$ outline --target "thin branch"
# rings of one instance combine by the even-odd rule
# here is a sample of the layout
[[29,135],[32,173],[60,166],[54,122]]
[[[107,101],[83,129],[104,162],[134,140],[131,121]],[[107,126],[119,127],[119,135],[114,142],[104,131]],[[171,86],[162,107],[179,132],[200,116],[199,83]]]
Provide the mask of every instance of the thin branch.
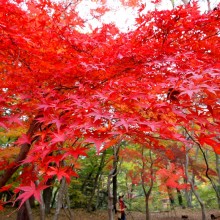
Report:
[[217,36],[220,34],[220,31],[217,31],[217,32],[202,39],[201,38],[201,42],[203,40],[205,40],[212,37]]
[[201,144],[194,139],[185,127],[183,127],[189,137],[199,148],[202,153],[203,157],[205,161],[206,167],[206,177],[208,178],[212,185],[214,190],[215,190],[218,200],[220,197],[218,190],[214,182],[209,175],[209,169],[210,171],[207,159],[205,153],[202,148]]

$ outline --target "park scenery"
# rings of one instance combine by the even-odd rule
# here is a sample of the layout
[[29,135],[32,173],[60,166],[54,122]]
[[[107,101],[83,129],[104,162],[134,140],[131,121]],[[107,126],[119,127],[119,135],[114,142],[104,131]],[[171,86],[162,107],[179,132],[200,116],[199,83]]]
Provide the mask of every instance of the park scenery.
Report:
[[58,0],[0,0],[0,220],[118,220],[125,212],[126,220],[186,219],[197,220],[220,219],[220,0],[214,0]]

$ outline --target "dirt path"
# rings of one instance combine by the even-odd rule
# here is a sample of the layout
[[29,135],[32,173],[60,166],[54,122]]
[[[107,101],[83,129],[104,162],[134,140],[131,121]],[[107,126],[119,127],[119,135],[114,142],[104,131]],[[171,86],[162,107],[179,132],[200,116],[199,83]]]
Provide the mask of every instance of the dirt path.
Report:
[[[181,220],[183,215],[188,216],[188,220],[201,220],[201,213],[198,211],[193,210],[189,209],[175,209],[175,211],[159,212],[152,212],[151,214],[152,220]],[[108,220],[107,210],[100,210],[95,212],[89,213],[82,209],[78,209],[76,210],[72,210],[73,216],[74,214],[74,219],[72,220]],[[11,209],[7,209],[3,212],[0,212],[0,220],[16,220],[16,212],[12,213],[15,210]],[[127,220],[145,220],[145,217],[144,213],[138,212],[127,212]],[[208,210],[207,213],[207,220],[211,220],[210,215],[213,214],[217,216],[220,216],[220,210]],[[67,211],[66,213],[63,209],[61,213],[59,219],[62,220],[70,220],[67,216]],[[39,215],[39,210],[37,209],[33,209],[34,219],[35,220],[40,220]],[[47,217],[46,220],[52,220],[53,216],[54,210],[52,210],[52,214]],[[116,217],[115,220],[117,219]]]

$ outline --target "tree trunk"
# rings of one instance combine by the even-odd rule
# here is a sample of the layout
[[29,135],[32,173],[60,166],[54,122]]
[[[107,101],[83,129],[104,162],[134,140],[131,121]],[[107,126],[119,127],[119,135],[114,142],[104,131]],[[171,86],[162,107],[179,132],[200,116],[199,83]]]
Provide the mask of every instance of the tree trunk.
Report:
[[218,183],[220,186],[220,158],[218,154],[215,154],[216,158],[216,169],[218,177]]
[[25,202],[25,204],[27,211],[28,216],[30,220],[34,220],[32,213],[31,207],[29,199]]
[[100,185],[102,174],[102,172],[99,177],[97,191],[96,205],[96,209],[98,209],[99,205],[100,197]]
[[183,207],[183,200],[181,192],[178,188],[176,188],[178,197],[178,201],[180,206]]
[[[45,213],[46,215],[50,214],[51,205],[53,192],[53,187],[51,186],[47,188],[43,190],[43,199],[45,206]],[[48,180],[46,184],[46,185],[50,186],[48,185],[52,185],[53,181],[54,183],[54,178],[52,178]]]
[[186,5],[190,2],[187,0],[182,0],[183,4]]
[[[190,184],[192,191],[199,203],[201,208],[202,216],[202,220],[206,220],[206,213],[204,204],[199,195],[196,191],[195,188],[194,183],[195,177],[193,173],[193,175],[191,179],[192,180],[190,180],[188,172],[188,170],[185,170],[185,172],[187,179]],[[189,159],[188,154],[186,154],[186,167],[188,167]],[[198,147],[196,152],[195,159],[196,160],[197,160],[198,152]]]
[[[192,190],[191,187],[189,192],[187,188],[186,190],[185,188],[184,193],[187,205],[188,208],[192,208]],[[186,173],[186,168],[188,171],[188,166],[187,168],[185,164],[185,166],[183,165],[185,171]],[[188,184],[186,183],[188,183],[187,179],[184,179],[184,183]]]
[[[108,212],[109,220],[114,220],[114,213],[113,211],[115,210],[114,203],[114,196],[112,191],[113,191],[111,187],[113,180],[114,176],[118,175],[117,174],[118,155],[120,147],[119,143],[118,145],[114,146],[113,148],[114,152],[113,167],[108,176],[107,190],[108,192]],[[116,193],[116,198],[117,196],[117,191]]]
[[[149,151],[150,163],[150,176],[151,174],[149,189],[147,190],[145,189],[144,172],[145,168],[146,170],[146,165],[143,159],[142,161],[142,165],[141,180],[141,185],[144,192],[145,198],[145,206],[146,220],[150,220],[151,219],[150,215],[149,204],[149,199],[153,186],[153,177],[154,173],[153,168],[153,161],[152,157],[151,150]],[[144,158],[144,146],[142,146],[142,159]]]
[[205,206],[199,195],[196,191],[194,187],[194,184],[191,185],[192,190],[200,205],[202,214],[202,220],[206,220],[206,215]]
[[19,167],[21,163],[21,161],[25,159],[30,149],[31,145],[35,140],[35,138],[33,138],[34,135],[39,128],[41,124],[38,122],[37,118],[41,116],[38,115],[33,121],[30,125],[28,132],[27,130],[27,135],[32,138],[31,144],[26,143],[21,145],[20,151],[15,160],[13,163],[14,163],[14,166],[9,169],[6,169],[2,175],[0,177],[0,188],[4,186],[11,177],[16,171]]
[[208,180],[209,180],[215,192],[216,196],[219,209],[220,209],[220,193],[218,185],[217,187],[216,185],[212,178],[209,175],[209,168],[208,159],[208,155],[206,154],[205,153],[202,148],[200,144],[198,143],[199,148],[202,153],[203,157],[205,161],[206,167],[206,176]]
[[[185,155],[185,164],[182,165],[185,173],[186,178],[184,178],[184,182],[186,185],[189,181],[189,173],[188,175],[189,164],[188,151],[190,150],[190,146],[187,146],[186,144]],[[187,206],[188,208],[192,208],[192,190],[191,187],[189,192],[188,189],[186,189],[184,190],[185,194],[186,202],[187,202]],[[183,135],[187,138],[185,139],[189,139],[187,130],[184,127],[184,130]]]
[[68,192],[68,186],[66,183],[66,193],[65,191],[66,195],[66,199],[67,207],[69,215],[69,219],[71,220],[75,219],[73,217],[73,215],[71,211],[70,200]]
[[109,220],[114,220],[113,207],[113,198],[111,186],[112,178],[114,171],[115,170],[111,170],[108,176],[107,188],[108,192],[108,214]]
[[89,200],[87,206],[87,211],[92,211],[92,202],[95,195],[95,190],[97,189],[98,185],[99,176],[100,176],[103,169],[105,160],[106,152],[105,150],[102,155],[100,163],[95,177],[92,192]]
[[211,7],[210,0],[207,0],[207,4],[208,12],[212,11],[211,10]]
[[88,182],[92,179],[92,176],[96,167],[96,164],[87,176],[84,181],[81,187],[81,190],[84,195],[85,192],[86,186]]
[[[217,189],[220,195],[220,158],[218,154],[215,154],[216,158],[216,169],[218,178],[218,182]],[[220,200],[218,197],[218,207],[220,210]]]
[[50,187],[46,188],[43,192],[43,198],[45,205],[45,213],[46,215],[50,214],[50,208],[52,196],[53,187]]
[[40,220],[45,220],[45,205],[42,192],[40,194],[41,203],[40,204]]
[[126,181],[127,195],[128,201],[129,209],[132,209],[132,205],[133,191],[134,184],[131,182],[129,185],[127,174],[126,176]]
[[[208,162],[208,159],[200,143],[195,140],[189,132],[185,129],[185,130],[187,133],[190,139],[198,146],[197,149],[199,149],[201,152],[205,162],[206,168],[205,177],[206,175],[206,177],[210,182],[213,188],[213,189],[215,192],[218,204],[219,204],[220,198],[220,193],[218,188],[215,183],[209,175],[209,170],[210,170]],[[198,154],[199,153],[196,153],[196,159]]]
[[145,212],[146,216],[146,220],[150,220],[151,219],[150,215],[149,202],[149,196],[145,196],[145,205],[146,209]]
[[170,0],[170,1],[172,5],[173,10],[175,8],[175,4],[174,0]]
[[35,200],[34,196],[31,196],[29,199],[29,201],[31,208],[34,208],[35,206]]
[[52,198],[51,205],[52,209],[55,205],[57,194],[59,190],[59,188],[56,188],[55,192],[53,193],[52,194]]
[[33,220],[32,216],[32,212],[30,210],[30,204],[31,203],[27,204],[27,200],[20,208],[18,211],[16,220]]
[[113,175],[113,203],[114,211],[116,211],[117,196],[117,174],[116,176],[117,171],[117,167],[116,165],[115,173]]
[[65,194],[65,190],[66,182],[65,178],[63,177],[61,181],[61,185],[59,189],[57,201],[56,211],[55,212],[53,220],[58,220],[61,209],[62,208]]
[[[45,220],[45,205],[43,197],[43,192],[40,192],[40,200],[41,202],[39,206],[40,206],[40,220]],[[36,180],[35,183],[37,187],[39,184],[39,180]]]
[[169,187],[167,186],[168,197],[169,197],[171,208],[173,208],[175,204],[175,202],[173,194],[173,190]]

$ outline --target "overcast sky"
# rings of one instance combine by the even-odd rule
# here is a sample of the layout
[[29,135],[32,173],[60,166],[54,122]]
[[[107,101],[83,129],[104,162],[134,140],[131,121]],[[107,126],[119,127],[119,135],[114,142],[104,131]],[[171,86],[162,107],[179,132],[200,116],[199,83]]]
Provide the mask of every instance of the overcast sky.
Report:
[[[137,11],[136,11],[130,7],[123,7],[119,0],[107,0],[107,4],[111,9],[112,10],[108,12],[102,17],[102,21],[105,23],[115,23],[117,27],[118,27],[123,31],[128,31],[129,27],[131,28],[135,21],[135,17],[137,16]],[[88,0],[84,0],[79,4],[78,8],[80,16],[85,17],[83,18],[88,18],[88,17],[90,13],[90,9],[95,9],[98,5],[93,1]],[[170,0],[161,0],[161,4],[160,4],[156,6],[158,10],[168,9],[172,9],[172,5]],[[155,4],[151,4],[151,0],[143,0],[143,1],[146,5],[146,10],[154,10],[155,8]],[[93,26],[93,27],[97,27],[101,26],[101,23],[97,20],[90,17],[89,24]],[[208,7],[207,6],[207,0],[199,0],[200,8],[201,6],[201,11],[206,11]],[[220,4],[220,0],[210,0],[211,5],[211,9],[218,5],[219,2]],[[182,4],[181,0],[173,0],[175,1],[175,5]]]
[[[137,10],[131,7],[126,7],[122,5],[120,0],[106,0],[108,8],[112,9],[103,16],[99,20],[90,15],[90,9],[96,9],[98,5],[97,2],[102,0],[82,0],[78,5],[77,9],[81,17],[88,21],[85,29],[80,31],[86,32],[89,31],[90,27],[94,28],[102,26],[102,23],[114,23],[121,31],[126,32],[134,28],[135,19],[137,16]],[[156,6],[158,10],[168,10],[172,8],[171,0],[161,0],[161,4],[156,5],[150,2],[153,0],[139,0],[146,5],[145,11],[154,10]],[[208,10],[207,4],[207,0],[198,0],[200,7],[201,11],[204,12]],[[209,0],[211,4],[211,9],[217,6],[220,2],[220,0]],[[51,0],[57,2],[63,2],[66,4],[73,0]],[[182,4],[182,0],[172,0],[175,2],[175,6]],[[20,6],[25,10],[27,9],[25,2]]]

